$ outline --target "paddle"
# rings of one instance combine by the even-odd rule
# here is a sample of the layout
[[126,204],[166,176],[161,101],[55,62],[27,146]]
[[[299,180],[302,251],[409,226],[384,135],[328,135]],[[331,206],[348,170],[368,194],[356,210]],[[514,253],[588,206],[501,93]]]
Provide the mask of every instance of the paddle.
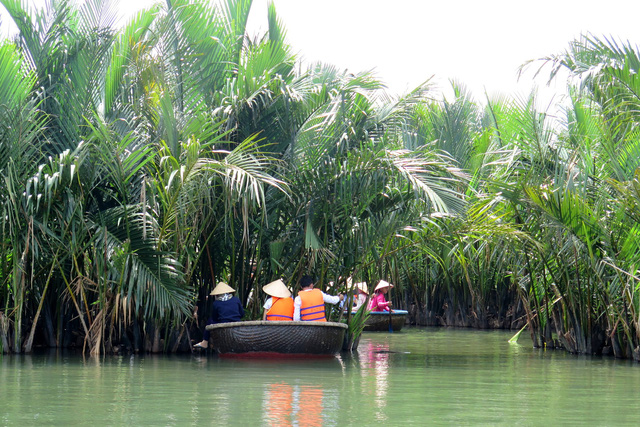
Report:
[[391,314],[392,310],[391,307],[391,303],[389,300],[389,303],[387,307],[389,310],[389,333],[393,333],[392,320]]

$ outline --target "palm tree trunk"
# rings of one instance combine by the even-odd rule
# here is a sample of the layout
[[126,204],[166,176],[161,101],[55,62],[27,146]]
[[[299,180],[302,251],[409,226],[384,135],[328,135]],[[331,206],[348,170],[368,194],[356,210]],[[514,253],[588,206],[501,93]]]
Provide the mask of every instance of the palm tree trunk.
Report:
[[28,336],[27,340],[24,345],[24,349],[25,353],[31,353],[32,349],[33,341],[36,329],[40,315],[46,296],[46,295],[52,275],[56,263],[52,263],[40,300],[32,325],[31,330]]
[[8,328],[8,321],[6,317],[1,311],[0,314],[0,344],[3,347],[0,349],[0,353],[10,353],[10,348],[9,343],[7,338]]
[[16,290],[14,296],[16,308],[16,311],[14,323],[14,350],[16,353],[20,353],[22,349],[22,318],[25,301],[24,294],[26,279],[27,274],[25,270],[25,260],[28,249],[28,243],[27,246],[20,261],[14,267],[14,285]]

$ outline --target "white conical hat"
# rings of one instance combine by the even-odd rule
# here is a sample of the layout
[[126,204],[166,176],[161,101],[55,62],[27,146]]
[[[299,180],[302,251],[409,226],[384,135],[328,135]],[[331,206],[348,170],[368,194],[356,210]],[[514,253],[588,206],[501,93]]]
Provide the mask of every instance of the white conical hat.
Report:
[[210,295],[221,295],[223,294],[235,292],[235,290],[225,283],[223,282],[219,282],[216,286],[211,292]]
[[263,287],[263,291],[267,294],[274,297],[281,298],[287,298],[291,297],[291,293],[282,280],[278,279],[268,284]]
[[383,280],[380,280],[380,281],[377,286],[376,285],[375,291],[377,291],[383,288],[387,287],[392,288],[393,286],[393,285]]
[[368,288],[366,282],[359,282],[354,285],[355,287],[356,288],[361,292],[368,295]]

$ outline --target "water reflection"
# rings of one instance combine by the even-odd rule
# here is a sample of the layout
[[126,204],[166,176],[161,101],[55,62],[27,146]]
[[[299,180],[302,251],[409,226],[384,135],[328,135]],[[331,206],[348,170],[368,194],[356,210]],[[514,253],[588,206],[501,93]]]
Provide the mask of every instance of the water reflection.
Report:
[[[363,379],[362,384],[363,390],[369,388],[373,390],[375,396],[374,403],[376,408],[375,417],[377,421],[387,421],[386,411],[385,410],[389,385],[388,379],[390,364],[389,356],[390,354],[390,348],[387,342],[364,341],[360,345],[356,354],[361,367],[361,374]],[[367,377],[373,377],[374,382],[374,386],[371,388]]]
[[297,399],[295,400],[299,403],[296,408],[295,407],[299,425],[316,427],[322,425],[323,404],[323,390],[319,388],[311,386],[302,386],[298,388]]
[[283,426],[287,427],[292,426],[293,392],[293,388],[290,384],[283,383],[277,384],[270,384],[267,386],[265,399],[266,405],[266,422],[272,426]]
[[293,384],[289,381],[281,381],[265,384],[264,406],[264,424],[275,427],[286,426],[308,426],[313,427],[326,425],[327,422],[334,423],[337,417],[338,406],[330,402],[329,396],[338,392],[334,389],[323,384],[320,378],[317,384]]
[[96,423],[107,425],[268,425],[272,426],[335,425],[574,425],[579,423],[593,425],[637,425],[636,402],[640,401],[640,369],[637,364],[605,358],[576,357],[565,353],[535,350],[526,345],[515,347],[508,344],[510,333],[438,329],[409,329],[401,333],[364,335],[358,352],[329,360],[233,360],[202,356],[126,356],[84,359],[77,355],[50,353],[30,356],[6,355],[0,358],[0,425],[83,425]]

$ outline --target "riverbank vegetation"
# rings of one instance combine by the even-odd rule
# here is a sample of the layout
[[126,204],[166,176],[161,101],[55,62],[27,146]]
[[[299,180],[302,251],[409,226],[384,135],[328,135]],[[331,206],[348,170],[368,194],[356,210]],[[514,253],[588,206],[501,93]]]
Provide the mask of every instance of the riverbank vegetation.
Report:
[[528,64],[553,79],[560,71],[570,73],[568,97],[559,114],[537,110],[535,98],[475,100],[457,83],[451,99],[441,100],[428,82],[401,98],[387,92],[374,75],[339,70],[327,64],[302,64],[287,45],[285,28],[272,5],[268,12],[269,31],[258,36],[245,33],[251,1],[230,0],[214,7],[205,2],[171,1],[140,12],[120,29],[110,2],[90,0],[80,6],[57,0],[43,10],[32,10],[20,0],[0,0],[20,29],[17,38],[0,42],[0,196],[2,236],[0,250],[0,345],[4,352],[31,352],[36,344],[54,347],[79,346],[89,353],[185,350],[206,316],[206,297],[217,281],[227,281],[247,306],[248,318],[260,317],[263,285],[281,276],[293,288],[302,274],[313,273],[321,287],[331,293],[347,290],[347,276],[373,284],[382,277],[394,283],[393,304],[410,310],[415,324],[515,328],[527,325],[536,346],[559,347],[575,353],[604,353],[640,360],[640,314],[638,300],[640,185],[637,170],[640,159],[638,49],[631,45],[585,35],[568,44],[568,51]]

